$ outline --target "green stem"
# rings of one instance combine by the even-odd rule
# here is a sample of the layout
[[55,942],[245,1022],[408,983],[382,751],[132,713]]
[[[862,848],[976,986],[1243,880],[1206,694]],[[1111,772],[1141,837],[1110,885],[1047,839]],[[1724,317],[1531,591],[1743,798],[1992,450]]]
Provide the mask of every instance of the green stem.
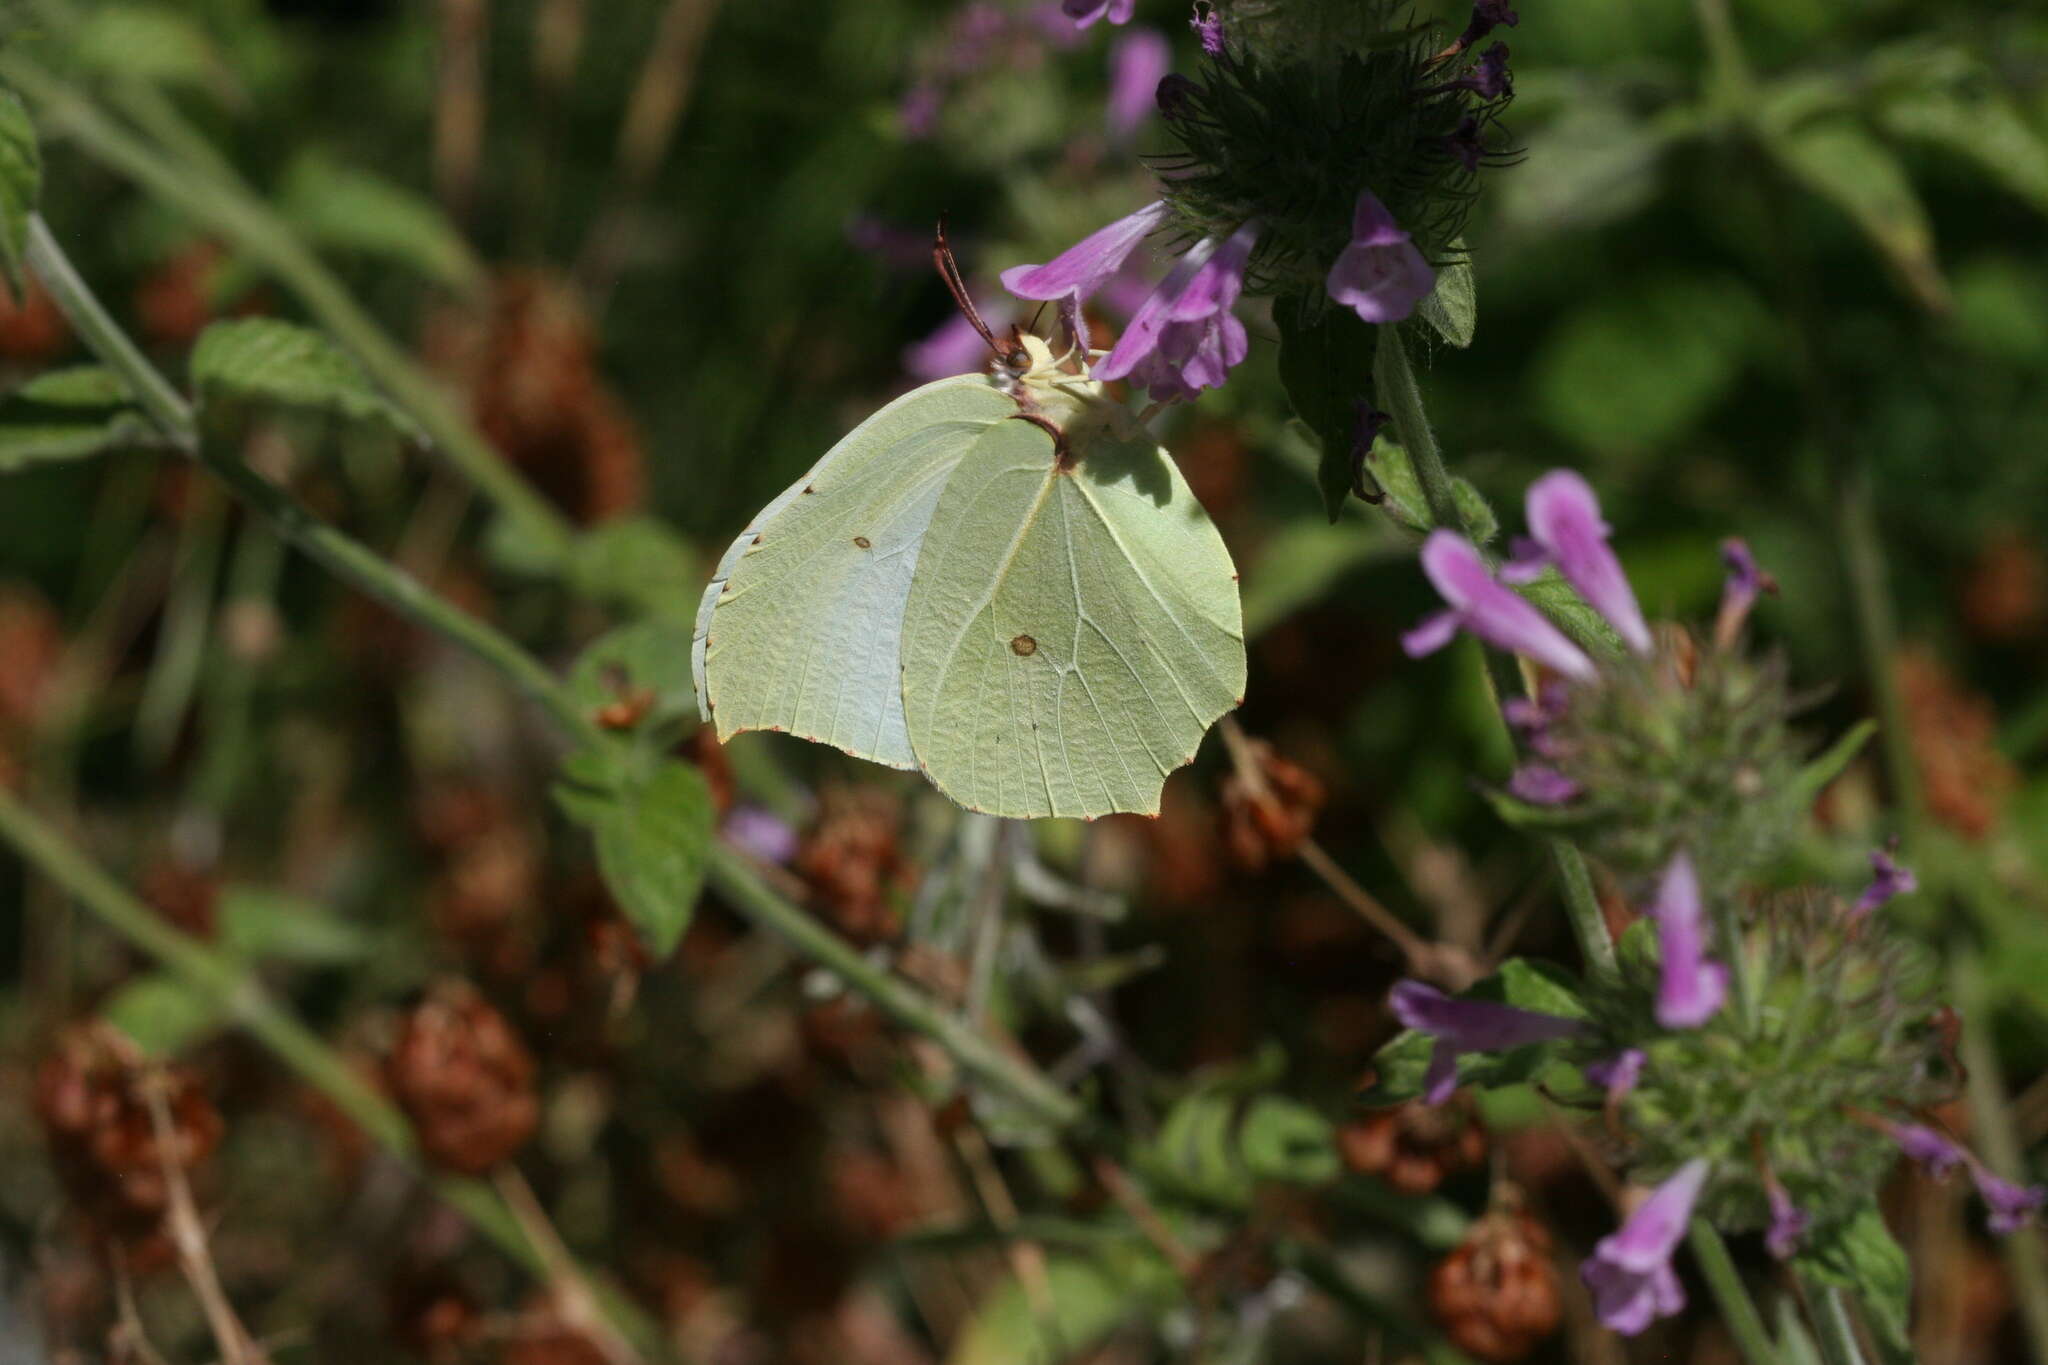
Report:
[[1838,483],[1837,522],[1865,669],[1877,703],[1886,769],[1901,825],[1909,840],[1922,827],[1924,802],[1913,744],[1910,713],[1899,682],[1896,625],[1887,581],[1882,540],[1869,471],[1863,457],[1842,443],[1833,462]]
[[[167,435],[270,521],[282,536],[332,572],[401,615],[461,645],[541,704],[569,738],[585,746],[612,743],[553,672],[494,626],[468,615],[363,545],[317,519],[291,497],[240,462],[220,456],[200,435],[190,411],[112,322],[38,219],[31,233],[30,262],[81,336],[140,393],[160,385],[169,397],[161,406]],[[899,1023],[936,1041],[962,1068],[998,1088],[1043,1121],[1065,1129],[1080,1122],[1084,1110],[1027,1061],[1008,1054],[905,983],[871,963],[842,938],[763,884],[740,855],[720,846],[713,849],[709,872],[713,883],[741,913],[777,933],[841,977]]]
[[[1966,1021],[1961,1040],[1961,1059],[1967,1073],[1967,1092],[1976,1140],[1983,1162],[2002,1178],[2024,1180],[2025,1164],[1994,1041],[1993,1011],[1981,963],[1973,949],[1961,949],[1951,961],[1951,999]],[[1998,1239],[2015,1294],[2034,1362],[2048,1365],[2048,1261],[2039,1235],[2024,1233]]]
[[1806,1278],[1803,1282],[1818,1346],[1826,1365],[1865,1365],[1865,1360],[1857,1339],[1842,1292]]
[[[1464,519],[1454,494],[1452,478],[1429,420],[1408,350],[1398,324],[1380,326],[1374,367],[1375,395],[1391,416],[1396,435],[1408,454],[1434,525],[1460,528],[1470,537],[1475,529]],[[1582,853],[1566,840],[1553,838],[1549,844],[1569,921],[1590,973],[1609,977],[1619,972],[1614,946]],[[1487,651],[1488,675],[1496,700],[1519,689],[1512,659],[1495,651]],[[1505,718],[1498,720],[1505,736]]]
[[[200,996],[222,1003],[228,1016],[312,1087],[321,1092],[370,1137],[416,1170],[421,1167],[411,1127],[402,1113],[361,1078],[338,1053],[277,1004],[248,973],[246,966],[169,924],[114,881],[88,857],[0,785],[0,837],[47,878]],[[541,1251],[530,1243],[496,1193],[480,1180],[432,1176],[435,1191],[508,1255],[543,1277],[549,1270]],[[622,1299],[607,1295],[607,1309],[622,1330],[643,1344],[656,1340],[655,1326]]]
[[1718,1231],[1703,1218],[1694,1218],[1689,1227],[1689,1244],[1727,1327],[1748,1365],[1778,1365],[1778,1355],[1767,1328]]
[[420,424],[445,457],[550,557],[566,554],[575,534],[566,519],[518,474],[471,424],[450,396],[362,308],[321,261],[262,200],[239,185],[226,182],[209,166],[191,165],[135,135],[78,92],[13,51],[0,55],[0,75],[29,98],[52,128],[67,134],[89,153],[199,223],[222,235],[290,288],[310,312]]

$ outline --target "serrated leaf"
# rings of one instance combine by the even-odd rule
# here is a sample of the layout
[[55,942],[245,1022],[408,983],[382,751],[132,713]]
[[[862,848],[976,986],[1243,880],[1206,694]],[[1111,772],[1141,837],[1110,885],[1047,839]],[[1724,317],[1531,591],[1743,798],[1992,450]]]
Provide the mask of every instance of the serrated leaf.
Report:
[[1435,286],[1431,293],[1422,299],[1415,312],[1453,347],[1464,348],[1471,344],[1476,330],[1476,289],[1474,275],[1464,240],[1460,237],[1451,243],[1449,249],[1455,259],[1438,268]]
[[223,891],[219,907],[218,943],[224,950],[251,961],[276,961],[318,966],[354,962],[368,955],[373,946],[369,933],[317,902],[263,888],[232,886]]
[[129,400],[126,385],[113,372],[97,366],[80,366],[51,371],[35,377],[0,400],[0,472],[10,472],[33,465],[86,458],[111,450],[160,443],[161,437],[144,413]]
[[16,298],[22,297],[25,287],[24,269],[30,221],[39,204],[42,176],[41,154],[33,122],[21,99],[12,90],[0,89],[0,261]]
[[172,1057],[221,1030],[227,1023],[226,1002],[204,996],[170,975],[158,973],[139,977],[121,987],[101,1005],[100,1015],[152,1057]]
[[610,754],[587,751],[565,760],[554,795],[560,809],[594,836],[600,875],[654,958],[660,960],[672,952],[691,919],[702,888],[714,814],[708,784],[696,767],[676,760],[663,760],[644,773],[621,766]]
[[1852,1219],[1816,1230],[1793,1262],[1795,1267],[1819,1281],[1854,1293],[1864,1308],[1864,1322],[1895,1349],[1910,1346],[1911,1271],[1907,1256],[1887,1227],[1875,1204],[1867,1206]]
[[365,255],[406,267],[456,290],[472,290],[480,285],[484,271],[466,240],[432,199],[368,170],[345,166],[315,151],[297,157],[283,178],[279,193],[279,208],[314,245]]
[[1375,341],[1373,329],[1348,309],[1330,306],[1311,316],[1301,301],[1282,300],[1273,312],[1280,337],[1279,373],[1294,412],[1316,437],[1320,447],[1317,481],[1329,519],[1334,523],[1353,490],[1352,454],[1358,402],[1369,400]]
[[74,30],[72,50],[80,64],[98,73],[143,81],[206,88],[226,78],[227,72],[207,31],[172,5],[118,3],[92,6]]
[[193,383],[204,398],[225,395],[253,402],[330,412],[347,420],[378,423],[408,439],[424,440],[415,423],[372,385],[355,360],[317,331],[269,317],[218,321],[207,327],[194,346],[190,362]]
[[570,584],[586,595],[622,605],[646,615],[691,616],[699,605],[696,597],[685,586],[699,581],[700,569],[694,548],[664,521],[652,516],[628,516],[608,521],[582,534],[575,543],[569,567]]
[[1853,727],[1819,755],[1803,766],[1785,790],[1784,799],[1789,809],[1803,814],[1826,787],[1844,771],[1877,730],[1877,722],[1867,719]]
[[1945,313],[1950,305],[1949,290],[1936,258],[1933,231],[1926,210],[1897,156],[1852,116],[1838,113],[1787,126],[1766,117],[1764,143],[1787,175],[1846,214],[1919,302],[1931,310]]

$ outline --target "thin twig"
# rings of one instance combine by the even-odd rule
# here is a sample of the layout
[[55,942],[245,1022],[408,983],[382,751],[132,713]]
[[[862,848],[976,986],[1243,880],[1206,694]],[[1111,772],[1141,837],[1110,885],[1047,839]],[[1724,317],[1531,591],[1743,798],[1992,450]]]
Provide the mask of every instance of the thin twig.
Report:
[[202,1308],[225,1365],[268,1365],[268,1360],[243,1325],[225,1296],[208,1249],[206,1236],[181,1165],[174,1154],[181,1144],[163,1093],[164,1076],[154,1070],[142,1076],[138,1088],[149,1111],[168,1202],[166,1213],[168,1228],[184,1276]]
[[630,1342],[611,1325],[599,1304],[597,1297],[522,1173],[510,1162],[501,1163],[493,1172],[493,1183],[543,1264],[552,1298],[565,1321],[594,1339],[600,1350],[613,1365],[642,1365],[641,1357]]
[[1021,1214],[994,1160],[989,1144],[978,1126],[970,1123],[961,1125],[952,1135],[954,1147],[970,1174],[977,1196],[992,1223],[1003,1235],[1006,1256],[1025,1293],[1033,1313],[1045,1329],[1056,1330],[1059,1319],[1043,1249],[1038,1242],[1015,1232]]
[[1168,1262],[1184,1282],[1192,1283],[1200,1270],[1200,1260],[1178,1239],[1162,1217],[1118,1164],[1105,1153],[1096,1153],[1092,1165],[1096,1177],[1113,1199]]

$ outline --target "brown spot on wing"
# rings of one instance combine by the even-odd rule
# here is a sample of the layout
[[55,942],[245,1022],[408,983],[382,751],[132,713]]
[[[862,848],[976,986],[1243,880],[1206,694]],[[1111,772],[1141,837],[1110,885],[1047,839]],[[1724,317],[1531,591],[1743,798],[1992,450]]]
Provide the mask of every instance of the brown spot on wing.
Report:
[[865,549],[871,548],[871,542],[866,536],[854,536],[853,543],[860,548]]
[[1019,634],[1010,643],[1010,647],[1015,654],[1021,657],[1027,657],[1035,653],[1038,647],[1036,640],[1028,634]]

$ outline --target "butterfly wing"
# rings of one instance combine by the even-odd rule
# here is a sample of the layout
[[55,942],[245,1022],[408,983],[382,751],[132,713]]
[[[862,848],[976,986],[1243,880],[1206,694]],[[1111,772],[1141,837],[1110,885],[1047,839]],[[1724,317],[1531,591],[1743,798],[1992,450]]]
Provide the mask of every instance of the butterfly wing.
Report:
[[1246,671],[1236,573],[1221,537],[1166,454],[1146,439],[1119,439],[1100,429],[1069,472],[1059,469],[1048,433],[1030,423],[1007,420],[980,439],[947,481],[923,544],[904,622],[903,691],[910,744],[929,779],[962,806],[1008,817],[1095,816],[1121,811],[1157,814],[1165,776],[1192,759],[1203,733],[1242,698]]
[[700,712],[723,740],[748,729],[784,730],[875,762],[906,769],[916,764],[903,718],[899,658],[903,616],[924,539],[948,476],[978,439],[1017,410],[1015,402],[979,376],[960,376],[925,385],[887,405],[834,446],[806,475],[765,507],[725,553],[702,599],[693,640],[693,670]]

